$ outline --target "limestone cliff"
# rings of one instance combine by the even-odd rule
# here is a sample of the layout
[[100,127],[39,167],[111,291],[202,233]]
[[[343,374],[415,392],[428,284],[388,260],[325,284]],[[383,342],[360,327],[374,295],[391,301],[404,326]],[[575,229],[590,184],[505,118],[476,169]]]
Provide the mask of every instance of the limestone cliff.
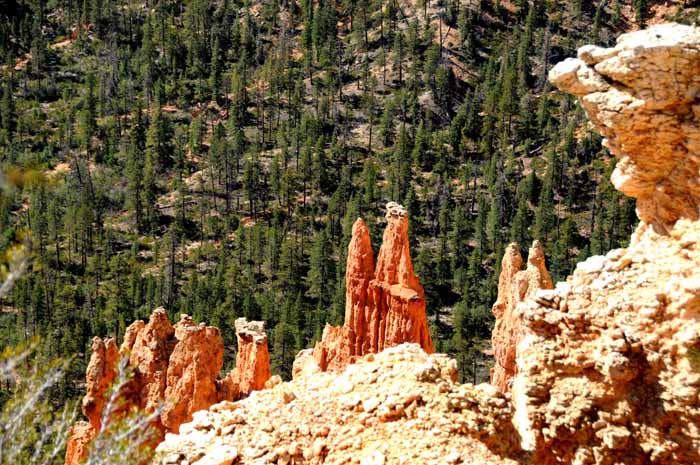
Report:
[[314,348],[313,354],[322,370],[340,370],[360,356],[381,351],[386,348],[405,342],[419,343],[428,352],[434,352],[432,340],[428,329],[423,288],[414,272],[410,254],[408,238],[408,219],[405,209],[393,201],[387,204],[387,224],[375,268],[368,227],[362,219],[358,219],[352,228],[352,238],[348,248],[346,272],[346,294],[345,321],[342,327],[325,326],[321,341]]
[[518,304],[530,298],[540,289],[553,289],[553,285],[551,277],[546,267],[543,247],[539,241],[535,241],[529,251],[526,270],[521,270],[523,261],[517,244],[513,243],[508,246],[502,260],[501,272],[499,279],[497,300],[492,309],[496,320],[495,326],[492,333],[492,339],[495,361],[495,365],[491,372],[491,383],[497,387],[503,392],[510,392],[511,382],[517,371],[516,363],[517,347],[523,332],[523,323],[520,315],[515,311]]
[[195,324],[189,316],[183,315],[177,324],[171,326],[164,309],[158,308],[152,314],[148,323],[139,320],[130,325],[118,351],[114,339],[93,338],[91,359],[86,372],[87,393],[83,400],[83,412],[90,423],[80,422],[74,427],[67,448],[65,464],[77,464],[86,454],[89,443],[100,428],[107,396],[116,375],[119,356],[128,357],[128,365],[133,371],[133,377],[118,393],[119,407],[107,414],[118,415],[133,409],[151,413],[159,410],[160,414],[153,426],[161,432],[160,439],[166,432],[177,432],[181,424],[190,421],[194,412],[204,409],[221,400],[236,400],[256,389],[261,389],[270,377],[269,357],[263,323],[240,319],[236,321],[239,348],[236,368],[222,380],[216,380],[223,365],[223,340],[218,329],[201,324]]

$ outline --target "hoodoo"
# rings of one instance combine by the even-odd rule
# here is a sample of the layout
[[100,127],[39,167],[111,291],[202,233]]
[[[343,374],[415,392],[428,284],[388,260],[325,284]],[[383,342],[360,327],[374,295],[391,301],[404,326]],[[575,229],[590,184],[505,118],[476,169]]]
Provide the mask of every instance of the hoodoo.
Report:
[[375,268],[368,227],[362,219],[358,219],[353,226],[352,237],[349,245],[346,272],[346,294],[345,321],[342,327],[325,326],[322,339],[314,348],[313,355],[322,370],[340,370],[362,355],[379,352],[386,348],[406,342],[417,342],[428,354],[434,351],[426,317],[424,292],[414,271],[410,255],[408,236],[408,217],[405,209],[394,201],[387,204],[387,224]]
[[118,416],[129,410],[136,409],[151,413],[160,407],[161,413],[154,425],[160,432],[160,439],[168,432],[177,433],[181,424],[190,421],[194,412],[205,409],[218,401],[238,399],[254,390],[262,388],[270,377],[269,357],[263,323],[240,319],[235,322],[239,346],[236,368],[222,380],[216,380],[223,365],[223,340],[217,328],[194,323],[189,315],[183,315],[177,324],[171,326],[164,309],[160,308],[153,312],[148,323],[140,320],[130,325],[118,351],[114,339],[93,338],[91,358],[86,372],[87,392],[82,404],[83,412],[90,422],[79,422],[73,427],[66,454],[66,464],[75,465],[85,456],[89,443],[100,428],[107,396],[117,373],[117,366],[120,356],[128,357],[128,364],[133,370],[133,377],[119,393],[120,409],[110,413]]
[[499,279],[497,300],[492,309],[496,320],[492,335],[492,340],[496,365],[491,371],[491,382],[503,392],[509,392],[512,380],[516,373],[517,346],[522,336],[523,330],[523,324],[516,309],[517,305],[534,296],[539,289],[553,289],[553,285],[551,277],[546,267],[544,250],[540,242],[536,240],[529,251],[526,270],[521,270],[523,261],[517,244],[512,243],[507,247],[502,262],[501,272]]
[[264,327],[264,322],[258,321],[249,322],[244,318],[240,318],[235,321],[235,326],[238,344],[238,349],[235,368],[219,383],[219,400],[226,400],[237,399],[243,396],[247,396],[253,391],[263,389],[267,381],[271,378],[270,357],[268,349],[267,338]]

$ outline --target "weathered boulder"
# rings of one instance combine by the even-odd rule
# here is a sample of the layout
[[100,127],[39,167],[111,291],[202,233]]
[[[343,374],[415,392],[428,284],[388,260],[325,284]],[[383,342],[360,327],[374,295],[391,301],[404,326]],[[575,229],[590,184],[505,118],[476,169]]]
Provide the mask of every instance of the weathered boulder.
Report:
[[430,354],[434,350],[426,319],[424,291],[413,269],[408,240],[408,219],[405,209],[393,201],[387,205],[387,224],[375,268],[369,232],[366,223],[359,218],[353,226],[348,252],[346,271],[346,292],[345,321],[342,327],[325,326],[321,340],[314,349],[314,356],[321,370],[340,370],[362,355],[380,352],[386,348],[406,342],[416,342]]
[[523,333],[523,323],[520,315],[516,310],[517,305],[534,296],[539,289],[553,289],[553,285],[551,277],[546,267],[544,251],[540,242],[536,240],[529,251],[526,270],[521,270],[523,261],[517,244],[511,243],[504,253],[498,287],[498,297],[492,308],[496,321],[492,334],[492,339],[495,361],[495,365],[491,371],[491,383],[497,387],[503,392],[509,392],[512,380],[517,370],[516,364],[517,348]]

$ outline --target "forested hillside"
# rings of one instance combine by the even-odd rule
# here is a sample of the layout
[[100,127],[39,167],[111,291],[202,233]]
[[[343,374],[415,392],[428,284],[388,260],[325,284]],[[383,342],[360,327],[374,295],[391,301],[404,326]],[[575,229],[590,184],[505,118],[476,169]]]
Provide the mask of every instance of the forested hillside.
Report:
[[697,2],[622,1],[312,0],[146,0],[0,0],[0,154],[3,188],[0,198],[0,250],[31,237],[30,267],[0,302],[0,348],[39,336],[47,354],[74,357],[69,378],[57,396],[62,399],[79,396],[92,335],[122,335],[127,324],[164,305],[173,320],[180,312],[221,328],[229,356],[235,353],[234,318],[265,319],[270,332],[273,371],[288,376],[295,353],[318,339],[325,322],[339,323],[344,311],[345,254],[353,221],[361,215],[369,224],[376,253],[381,237],[385,202],[398,200],[410,212],[414,265],[426,292],[428,313],[437,349],[457,356],[463,377],[483,379],[489,362],[481,351],[490,333],[500,259],[507,244],[516,240],[524,251],[535,237],[543,242],[554,280],[564,278],[578,260],[624,244],[635,222],[634,203],[614,190],[608,180],[614,164],[574,100],[557,93],[545,83],[548,69],[586,43],[610,45],[617,34],[663,18],[691,22],[697,18]]

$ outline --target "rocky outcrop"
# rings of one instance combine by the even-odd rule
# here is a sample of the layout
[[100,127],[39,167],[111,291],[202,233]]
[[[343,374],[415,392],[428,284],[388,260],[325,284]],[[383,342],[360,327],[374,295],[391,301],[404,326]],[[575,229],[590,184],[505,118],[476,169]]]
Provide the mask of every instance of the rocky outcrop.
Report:
[[696,98],[700,87],[700,29],[671,24],[666,24],[646,30],[622,35],[613,49],[588,46],[580,48],[577,59],[568,59],[551,70],[549,79],[562,90],[578,96],[591,121],[604,137],[609,150],[620,159],[611,178],[615,187],[627,195],[636,198],[639,218],[654,227],[656,231],[663,232],[681,218],[696,220],[700,219],[700,185],[697,174],[700,169],[700,107]]
[[[152,314],[148,323],[139,320],[130,325],[118,351],[114,339],[93,338],[91,359],[86,372],[87,392],[83,400],[83,412],[90,422],[80,422],[73,428],[66,457],[66,464],[77,464],[85,455],[87,446],[101,426],[103,415],[119,416],[132,409],[150,413],[161,411],[153,425],[160,433],[160,440],[167,432],[177,432],[181,424],[190,421],[194,412],[204,409],[221,400],[236,400],[256,389],[262,389],[270,376],[269,357],[263,323],[240,319],[236,321],[239,349],[236,368],[222,380],[216,380],[223,365],[223,340],[218,329],[201,324],[195,324],[188,315],[182,315],[178,324],[171,325],[164,309],[158,308]],[[112,384],[117,374],[117,364],[120,356],[127,358],[134,377],[118,391],[118,407],[105,413],[105,404]]]
[[573,275],[550,291],[539,291],[534,299],[520,305],[525,334],[518,348],[518,371],[512,390],[515,423],[523,440],[522,445],[534,453],[533,464],[700,464],[700,270],[699,223],[680,220],[669,235],[660,235],[643,223],[636,232],[628,249],[614,250],[604,257],[592,257],[579,265]]
[[533,464],[700,464],[700,233],[699,219],[700,111],[697,102],[700,80],[700,28],[666,25],[621,36],[615,48],[582,47],[577,60],[568,60],[553,69],[549,78],[562,89],[577,95],[595,127],[607,138],[607,146],[620,160],[613,176],[615,186],[636,198],[640,223],[628,247],[581,262],[572,276],[549,291],[539,291],[534,298],[518,305],[525,331],[517,350],[517,374],[512,387],[513,417],[524,448],[533,452]]
[[86,394],[82,401],[82,410],[84,415],[88,418],[90,423],[95,429],[99,430],[101,425],[101,416],[104,409],[108,391],[116,376],[117,363],[119,354],[115,340],[111,338],[103,340],[97,337],[92,339],[91,352],[91,357],[86,372]]
[[235,321],[235,326],[238,343],[238,350],[235,368],[219,383],[219,400],[226,400],[237,399],[250,393],[264,388],[267,381],[271,378],[270,359],[266,335],[263,322],[257,321],[248,322],[245,318],[240,318]]
[[535,241],[529,251],[526,270],[521,270],[523,261],[517,243],[512,243],[507,247],[502,261],[501,272],[499,279],[497,300],[492,308],[496,321],[492,334],[492,339],[495,361],[495,365],[491,371],[491,383],[503,392],[510,392],[511,382],[517,371],[516,364],[516,350],[523,333],[523,323],[520,316],[516,311],[517,305],[532,297],[539,289],[553,289],[553,285],[551,277],[546,267],[543,247],[539,241]]
[[66,451],[65,464],[77,464],[87,456],[88,452],[87,448],[94,438],[95,433],[95,429],[91,423],[82,421],[79,421],[74,424],[70,431],[66,447]]
[[[169,435],[158,447],[154,463],[163,465],[218,464],[365,464],[398,464],[443,465],[448,464],[515,465],[521,457],[507,458],[489,449],[486,444],[491,443],[496,450],[508,448],[509,442],[497,443],[498,433],[511,433],[510,444],[517,443],[517,435],[509,421],[511,408],[502,395],[488,385],[476,386],[454,384],[457,374],[455,361],[442,354],[427,355],[417,344],[403,344],[358,359],[343,372],[319,372],[301,376],[273,388],[252,393],[250,397],[236,403],[222,402],[205,411],[195,413],[193,422],[182,425],[179,435]],[[474,440],[482,437],[486,442]]]
[[353,226],[346,267],[346,294],[345,321],[342,327],[325,326],[321,341],[314,348],[314,357],[322,370],[340,370],[360,356],[381,351],[386,348],[406,342],[416,342],[429,354],[434,350],[426,319],[424,291],[413,269],[408,240],[408,217],[404,208],[394,202],[387,204],[387,224],[375,268],[369,232],[366,223],[359,218]]

